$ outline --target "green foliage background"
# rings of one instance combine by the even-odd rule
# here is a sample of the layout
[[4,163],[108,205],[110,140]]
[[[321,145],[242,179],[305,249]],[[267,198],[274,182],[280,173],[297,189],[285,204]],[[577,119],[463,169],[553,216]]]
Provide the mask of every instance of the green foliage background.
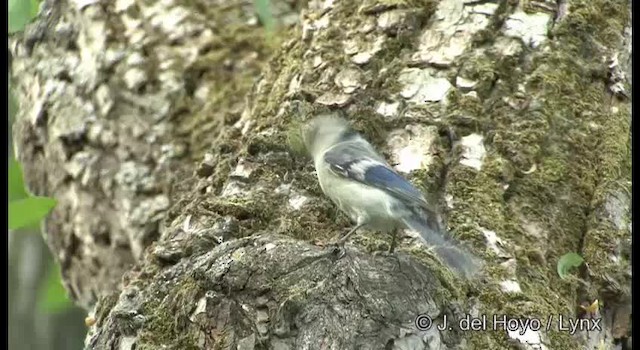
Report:
[[40,0],[8,0],[8,30],[10,34],[23,30],[26,24],[30,22],[37,15],[40,3]]
[[571,252],[563,255],[559,260],[557,264],[557,273],[562,279],[566,279],[569,273],[569,269],[580,266],[585,260],[580,255],[576,253]]
[[254,0],[254,7],[257,15],[265,28],[267,32],[271,32],[275,27],[276,23],[275,19],[272,14],[271,9],[270,0]]

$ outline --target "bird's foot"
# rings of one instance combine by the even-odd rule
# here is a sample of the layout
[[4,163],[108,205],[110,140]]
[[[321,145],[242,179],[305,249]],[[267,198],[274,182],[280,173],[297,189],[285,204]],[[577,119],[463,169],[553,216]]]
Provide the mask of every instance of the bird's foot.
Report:
[[325,244],[324,248],[328,250],[339,259],[343,257],[346,253],[345,246],[344,248],[344,243],[339,240],[332,240],[332,241]]
[[342,235],[338,235],[327,241],[317,241],[313,243],[316,243],[314,244],[323,248],[327,251],[332,252],[340,256],[344,255],[344,242],[341,242],[341,239]]
[[324,241],[314,241],[313,244],[322,248],[323,248],[323,255],[333,256],[338,259],[342,258],[346,253],[343,244],[338,244],[340,243],[335,239],[328,242]]
[[349,238],[361,227],[365,224],[361,223],[353,228],[345,234],[338,238],[336,237],[326,244],[325,247],[333,250],[333,252],[337,254],[339,259],[340,258],[345,255],[346,252],[344,248],[344,245]]
[[330,242],[326,243],[325,248],[333,250],[333,253],[337,255],[339,259],[346,254],[345,245],[350,236],[356,231],[352,229],[345,234],[340,234],[333,238]]

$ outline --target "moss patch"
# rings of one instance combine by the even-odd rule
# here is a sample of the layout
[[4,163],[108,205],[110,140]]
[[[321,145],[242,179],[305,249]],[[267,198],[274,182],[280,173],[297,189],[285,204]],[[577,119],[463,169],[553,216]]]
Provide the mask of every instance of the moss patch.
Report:
[[[613,114],[604,82],[598,74],[590,74],[595,69],[607,70],[600,58],[618,47],[607,48],[603,45],[620,42],[623,28],[628,22],[629,10],[625,1],[580,1],[573,3],[569,15],[558,24],[552,34],[555,40],[548,43],[552,50],[532,54],[532,64],[523,66],[518,57],[507,59],[475,55],[462,63],[466,77],[480,80],[478,95],[483,101],[453,93],[447,119],[468,132],[479,132],[486,135],[487,155],[481,173],[470,169],[455,168],[451,170],[447,191],[458,201],[448,220],[458,236],[469,239],[478,232],[476,225],[495,231],[518,247],[518,280],[523,292],[514,298],[496,291],[496,286],[482,289],[480,296],[490,313],[542,318],[557,314],[573,315],[578,301],[578,287],[575,283],[560,280],[555,271],[556,260],[567,251],[581,251],[595,274],[619,275],[624,265],[611,263],[607,258],[612,252],[612,247],[606,243],[629,232],[619,232],[596,220],[594,211],[616,186],[610,186],[629,178],[630,170],[628,162],[630,116],[627,107],[621,107]],[[504,348],[505,341],[483,335],[471,335],[474,347]],[[549,334],[554,348],[569,348],[577,345],[566,333],[554,331]],[[603,281],[593,281],[592,289],[606,288]],[[518,94],[518,84],[523,84],[527,91],[524,96]],[[500,280],[501,272],[494,271],[496,280]]]
[[[494,231],[514,245],[518,280],[523,292],[513,296],[502,292],[496,282],[508,277],[501,267],[487,268],[489,284],[470,286],[448,282],[450,295],[456,298],[471,290],[485,307],[480,313],[545,319],[550,315],[572,315],[579,295],[575,282],[559,280],[554,263],[567,251],[581,251],[600,280],[593,281],[594,290],[602,289],[608,275],[621,276],[620,266],[607,262],[612,249],[607,241],[625,234],[595,220],[594,210],[607,197],[613,184],[623,183],[630,173],[628,162],[630,109],[621,107],[613,114],[603,79],[596,71],[606,68],[601,60],[606,44],[619,42],[623,27],[629,20],[627,2],[606,0],[572,2],[571,12],[554,28],[548,50],[529,53],[525,50],[510,58],[486,49],[481,56],[474,50],[490,46],[496,37],[479,36],[473,51],[459,59],[460,71],[466,78],[478,81],[477,98],[452,92],[442,121],[428,120],[455,129],[461,137],[475,132],[485,136],[486,157],[481,172],[458,164],[448,169],[445,191],[455,199],[455,208],[448,214],[448,223],[457,238],[485,247],[478,228]],[[386,1],[369,3],[366,12],[355,4],[347,3],[329,19],[329,29],[317,31],[309,41],[295,40],[285,43],[250,96],[248,109],[252,117],[252,131],[245,136],[228,129],[219,136],[229,148],[227,154],[218,154],[216,178],[223,182],[234,164],[223,161],[230,155],[260,164],[260,170],[251,176],[251,184],[264,187],[249,200],[239,202],[208,196],[206,206],[219,215],[241,216],[241,232],[273,232],[310,240],[328,240],[351,225],[320,193],[310,162],[299,158],[299,149],[287,156],[287,144],[296,136],[291,131],[312,114],[329,111],[348,114],[357,129],[363,131],[376,146],[386,142],[385,130],[405,121],[387,121],[374,112],[375,103],[398,91],[396,75],[404,68],[422,27],[435,10],[434,2]],[[311,67],[311,58],[318,56],[330,67],[354,66],[341,46],[344,32],[357,33],[347,38],[363,46],[372,41],[372,36],[354,29],[369,23],[378,6],[417,11],[411,22],[420,24],[402,33],[400,39],[388,38],[370,62],[356,68],[361,69],[368,88],[355,91],[351,104],[338,110],[312,103],[324,92],[339,92],[332,80],[336,73]],[[293,214],[287,196],[277,195],[273,186],[284,183],[291,184],[294,190],[316,202]],[[474,348],[508,348],[511,343],[503,332],[469,335]],[[429,171],[415,173],[415,181],[430,188],[446,164],[438,160]],[[359,244],[377,251],[390,238],[386,235],[369,234],[357,236]],[[554,331],[549,334],[554,348],[571,348],[578,344],[566,333]],[[411,253],[434,267],[444,281],[453,281],[453,277],[420,250]],[[499,24],[513,7],[510,3],[495,14]],[[297,91],[289,91],[294,76],[301,84]],[[442,113],[426,108],[420,114],[429,117]],[[500,261],[490,253],[486,257],[497,265]],[[303,34],[295,30],[292,35],[298,38]]]
[[195,309],[199,294],[201,294],[202,290],[196,281],[190,278],[188,278],[169,288],[169,293],[165,295],[158,295],[148,298],[142,308],[142,314],[147,317],[146,321],[143,327],[139,332],[139,341],[138,345],[140,349],[154,349],[171,344],[172,348],[177,349],[201,349],[198,345],[198,334],[186,331],[195,329],[190,326],[189,313]]

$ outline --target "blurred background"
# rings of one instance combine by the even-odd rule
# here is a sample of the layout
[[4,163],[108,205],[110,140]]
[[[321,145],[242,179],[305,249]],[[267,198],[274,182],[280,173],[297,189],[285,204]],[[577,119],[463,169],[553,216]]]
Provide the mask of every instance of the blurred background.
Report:
[[[58,267],[54,262],[39,228],[39,222],[48,210],[41,215],[37,212],[48,205],[31,200],[25,191],[19,166],[14,158],[11,135],[9,132],[9,204],[10,226],[8,234],[8,299],[9,322],[8,329],[10,350],[35,349],[51,350],[56,349],[82,349],[86,328],[84,321],[87,312],[74,306],[67,296],[66,291],[62,285]],[[8,113],[10,126],[16,111],[16,104],[11,102]]]
[[[83,322],[87,312],[74,306],[61,283],[60,273],[47,247],[40,228],[40,221],[56,203],[53,199],[32,196],[25,190],[19,164],[15,161],[11,131],[12,124],[19,107],[9,91],[8,121],[9,125],[9,152],[8,156],[9,168],[8,184],[9,196],[8,268],[8,333],[10,350],[27,350],[82,349],[87,328]],[[9,10],[9,19],[8,23],[9,35],[23,30],[25,25],[38,14],[39,0],[8,0]],[[11,77],[8,83],[11,90]]]
[[[8,137],[9,143],[8,166],[9,218],[8,254],[9,264],[8,274],[9,314],[9,350],[33,349],[40,350],[53,350],[62,349],[69,350],[82,349],[88,326],[85,325],[86,311],[75,306],[68,297],[62,283],[59,269],[48,249],[44,235],[40,228],[41,221],[55,205],[55,200],[51,198],[33,196],[25,189],[21,167],[15,156],[11,132],[13,121],[20,108],[11,90],[11,81],[21,77],[11,75],[11,64],[9,64],[9,106],[8,113],[9,133]],[[8,0],[8,28],[9,36],[17,34],[24,30],[26,25],[37,17],[41,0]],[[253,0],[254,8],[267,33],[271,32],[276,24],[269,0]]]
[[74,306],[67,297],[66,292],[61,284],[59,273],[39,231],[35,229],[22,229],[9,232],[8,248],[9,252],[8,287],[9,298],[8,302],[9,320],[8,330],[10,350],[35,349],[49,350],[60,349],[82,349],[87,328],[84,323],[86,312]]

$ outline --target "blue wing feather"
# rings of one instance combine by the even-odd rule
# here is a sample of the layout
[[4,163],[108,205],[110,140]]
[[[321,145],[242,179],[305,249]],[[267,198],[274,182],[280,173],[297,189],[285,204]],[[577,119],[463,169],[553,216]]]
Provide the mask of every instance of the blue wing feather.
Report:
[[338,175],[353,179],[364,184],[383,190],[401,200],[429,208],[421,192],[408,181],[389,166],[369,145],[362,142],[344,142],[338,144],[327,151],[324,155],[324,159],[329,165],[332,171]]

